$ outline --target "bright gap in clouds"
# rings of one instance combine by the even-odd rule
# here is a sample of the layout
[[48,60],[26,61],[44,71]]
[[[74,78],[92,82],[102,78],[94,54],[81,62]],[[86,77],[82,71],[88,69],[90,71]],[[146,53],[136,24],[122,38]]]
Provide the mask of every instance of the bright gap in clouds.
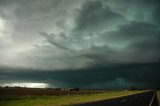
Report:
[[23,87],[34,88],[44,88],[48,87],[48,84],[44,83],[5,83],[7,84],[2,84],[3,87],[7,86],[11,87],[15,87],[15,86],[19,87]]

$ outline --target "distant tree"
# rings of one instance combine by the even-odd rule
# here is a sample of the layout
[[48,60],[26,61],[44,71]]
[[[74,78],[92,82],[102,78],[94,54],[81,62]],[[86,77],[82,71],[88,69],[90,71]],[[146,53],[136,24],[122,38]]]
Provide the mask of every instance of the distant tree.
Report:
[[14,88],[22,88],[19,86],[14,86]]
[[9,88],[9,86],[5,86],[5,88]]

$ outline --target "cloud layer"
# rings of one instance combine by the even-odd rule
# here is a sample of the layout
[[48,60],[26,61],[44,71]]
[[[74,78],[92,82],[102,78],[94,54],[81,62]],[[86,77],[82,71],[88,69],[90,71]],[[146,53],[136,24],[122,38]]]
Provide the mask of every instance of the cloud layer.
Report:
[[[5,76],[10,77],[20,69],[25,71],[19,74],[26,74],[30,68],[34,73],[36,72],[40,73],[35,81],[45,81],[49,83],[53,80],[57,81],[57,83],[62,83],[61,85],[57,84],[55,86],[79,86],[75,84],[78,84],[83,87],[87,87],[88,84],[91,87],[111,87],[115,88],[120,87],[125,87],[138,84],[138,86],[142,85],[148,87],[158,87],[158,81],[157,77],[159,66],[157,65],[160,61],[160,25],[159,18],[160,4],[159,0],[120,0],[116,1],[110,0],[84,0],[80,1],[76,0],[46,0],[48,1],[40,0],[0,0],[0,59],[1,57],[0,65],[1,69],[10,70],[11,74],[0,75],[0,81],[5,83]],[[57,74],[57,77],[48,75],[49,81],[46,76],[42,77],[42,73],[45,73]],[[72,80],[86,79],[91,78],[87,80],[85,84],[80,84],[85,81],[72,82]],[[133,76],[138,74],[142,77],[145,72],[146,78],[143,79]],[[100,78],[92,79],[97,73],[99,73]],[[26,80],[34,80],[34,78],[26,77]],[[13,75],[13,78],[20,80],[16,75]],[[45,79],[39,80],[39,75],[40,76]],[[113,74],[113,78],[107,78],[111,75]],[[122,64],[123,68],[118,71],[118,67],[120,69]],[[146,80],[148,76],[150,80]],[[30,70],[28,74],[31,74]]]

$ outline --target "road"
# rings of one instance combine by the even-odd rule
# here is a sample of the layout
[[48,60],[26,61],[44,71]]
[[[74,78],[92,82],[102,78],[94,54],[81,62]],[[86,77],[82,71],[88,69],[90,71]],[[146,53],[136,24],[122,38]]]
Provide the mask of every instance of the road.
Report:
[[73,106],[158,106],[158,104],[157,95],[155,91],[147,91],[149,92],[145,92],[137,94],[126,96],[113,99],[106,100],[102,100],[98,101],[85,103],[81,104],[77,104]]

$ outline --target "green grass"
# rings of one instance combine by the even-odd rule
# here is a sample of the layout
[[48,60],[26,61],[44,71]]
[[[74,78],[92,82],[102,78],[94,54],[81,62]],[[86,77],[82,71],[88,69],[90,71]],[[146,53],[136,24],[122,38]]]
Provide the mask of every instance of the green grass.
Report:
[[129,95],[142,92],[143,91],[109,91],[109,92],[97,94],[81,95],[62,96],[38,96],[22,97],[12,97],[2,98],[0,101],[0,106],[55,106],[70,105],[80,103],[92,101],[95,101],[100,100],[113,98]]

